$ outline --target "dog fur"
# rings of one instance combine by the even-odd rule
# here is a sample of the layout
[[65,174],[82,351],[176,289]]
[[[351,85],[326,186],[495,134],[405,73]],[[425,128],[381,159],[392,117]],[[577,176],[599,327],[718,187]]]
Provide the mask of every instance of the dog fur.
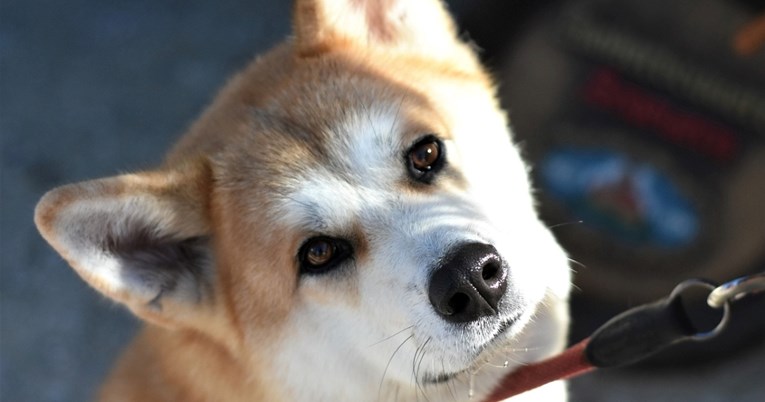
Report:
[[[103,401],[278,401],[481,400],[501,377],[523,364],[549,356],[565,346],[569,281],[568,259],[536,214],[526,168],[511,140],[506,117],[497,104],[494,85],[468,45],[460,41],[445,7],[437,0],[297,0],[294,6],[294,35],[235,75],[157,169],[63,186],[46,194],[36,208],[35,221],[43,236],[94,289],[125,305],[147,324],[124,353],[99,394]],[[493,314],[465,323],[450,323],[437,313],[427,294],[432,275],[454,249],[469,242],[494,246],[507,273],[507,286]],[[334,269],[320,273],[303,272],[300,260],[301,245],[318,235],[341,239],[349,245],[351,255]],[[414,180],[407,171],[407,150],[427,134],[439,139],[444,164],[430,182]],[[559,381],[520,397],[538,400],[565,400],[565,386]]]

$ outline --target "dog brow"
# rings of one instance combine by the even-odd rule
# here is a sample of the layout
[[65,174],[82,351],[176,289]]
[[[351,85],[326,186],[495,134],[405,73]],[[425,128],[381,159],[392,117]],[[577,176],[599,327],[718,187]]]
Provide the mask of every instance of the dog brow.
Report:
[[297,222],[295,222],[300,230],[312,232],[325,232],[330,228],[327,222],[323,217],[320,206],[317,202],[300,200],[296,197],[292,196],[286,196],[290,201],[295,203],[298,207],[297,215],[299,216]]

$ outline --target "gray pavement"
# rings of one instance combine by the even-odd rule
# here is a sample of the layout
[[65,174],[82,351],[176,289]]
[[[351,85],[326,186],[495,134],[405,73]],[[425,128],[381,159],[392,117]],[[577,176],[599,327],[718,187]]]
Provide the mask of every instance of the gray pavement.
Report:
[[[4,0],[0,2],[0,131],[2,163],[0,197],[0,393],[1,401],[88,401],[119,351],[139,325],[125,310],[91,291],[41,239],[32,224],[33,205],[45,191],[61,184],[139,169],[157,163],[171,143],[178,137],[229,75],[247,63],[251,56],[268,48],[288,32],[289,1],[241,0],[187,1]],[[729,401],[765,401],[765,350],[755,351],[716,366],[704,366],[691,371],[636,372],[620,371],[591,376],[574,384],[576,400],[601,401]]]

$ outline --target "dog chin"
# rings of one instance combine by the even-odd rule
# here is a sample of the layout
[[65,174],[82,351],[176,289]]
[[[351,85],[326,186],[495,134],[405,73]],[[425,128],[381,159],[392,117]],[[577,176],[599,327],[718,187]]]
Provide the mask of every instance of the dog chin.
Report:
[[517,336],[524,330],[533,315],[533,310],[524,311],[519,311],[509,314],[507,318],[501,319],[489,339],[477,345],[470,357],[466,358],[467,363],[463,364],[464,368],[451,370],[435,373],[423,373],[422,380],[423,384],[438,384],[447,382],[463,374],[476,373],[486,365],[502,365],[506,368],[511,360],[507,357],[515,352],[525,350],[524,346],[518,344]]

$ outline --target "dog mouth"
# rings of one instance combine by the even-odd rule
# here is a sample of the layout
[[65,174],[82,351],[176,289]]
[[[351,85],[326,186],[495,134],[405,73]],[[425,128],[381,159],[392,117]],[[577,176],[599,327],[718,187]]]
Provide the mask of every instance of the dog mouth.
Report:
[[[476,360],[485,350],[495,347],[504,340],[504,335],[516,324],[521,320],[522,314],[518,313],[502,321],[499,325],[497,331],[492,337],[491,339],[480,346],[476,354]],[[423,383],[428,384],[438,384],[447,382],[462,374],[474,371],[479,367],[479,362],[475,360],[471,365],[461,370],[443,373],[425,373],[423,376]]]

